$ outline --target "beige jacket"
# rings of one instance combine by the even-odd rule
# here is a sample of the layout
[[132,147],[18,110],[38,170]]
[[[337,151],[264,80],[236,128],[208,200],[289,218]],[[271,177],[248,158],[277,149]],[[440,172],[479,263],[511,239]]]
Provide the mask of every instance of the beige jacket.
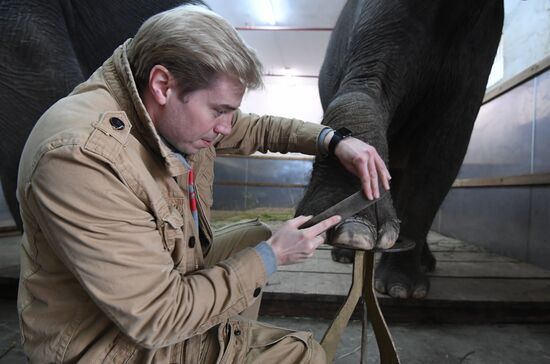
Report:
[[[249,154],[257,150],[316,154],[316,140],[323,126],[294,120],[235,112],[232,134],[217,141],[213,147],[201,151],[190,158],[196,176],[201,232],[196,230],[189,208],[187,189],[187,170],[159,137],[139,97],[126,56],[126,42],[88,80],[50,108],[40,119],[29,137],[22,156],[19,173],[18,194],[24,225],[18,307],[24,349],[31,362],[169,362],[178,358],[190,363],[199,361],[201,334],[237,314],[253,303],[266,278],[262,260],[254,249],[247,249],[210,269],[203,269],[203,252],[214,236],[208,220],[212,202],[213,160],[217,153]],[[115,129],[112,124],[114,116],[123,122],[123,128]]]

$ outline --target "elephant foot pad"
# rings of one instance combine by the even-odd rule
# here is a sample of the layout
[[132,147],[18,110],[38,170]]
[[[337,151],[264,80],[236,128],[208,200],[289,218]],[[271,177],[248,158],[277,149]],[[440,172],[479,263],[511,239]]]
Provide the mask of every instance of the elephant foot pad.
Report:
[[[334,242],[328,244],[339,249],[352,251],[352,252],[356,250],[367,251],[381,252],[388,253],[395,253],[409,251],[413,249],[416,245],[414,241],[407,239],[403,239],[399,238],[393,246],[389,248],[381,248],[377,247],[366,249],[350,244],[346,244]],[[353,262],[350,259],[349,263]]]

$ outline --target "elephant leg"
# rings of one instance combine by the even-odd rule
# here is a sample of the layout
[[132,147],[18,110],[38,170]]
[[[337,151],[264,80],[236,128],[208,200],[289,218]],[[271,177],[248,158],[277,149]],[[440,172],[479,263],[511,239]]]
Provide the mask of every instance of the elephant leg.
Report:
[[422,243],[423,248],[422,249],[420,263],[421,271],[425,273],[429,273],[434,271],[436,266],[436,259],[429,247],[426,240]]
[[[341,247],[368,250],[374,247],[385,248],[391,247],[397,239],[399,231],[399,225],[393,205],[391,196],[389,194],[374,205],[362,211],[355,216],[342,222],[329,236],[329,242],[338,248],[333,248],[332,257],[336,262],[349,263],[353,262],[353,251]],[[345,126],[354,132],[354,136],[375,147],[380,155],[388,163],[388,149],[386,133],[388,124],[388,116],[383,110],[379,108],[380,102],[364,92],[351,90],[347,92],[342,91],[330,104],[325,113],[323,123],[335,129]],[[321,180],[325,186],[333,186],[332,190],[326,190],[327,195],[334,195],[335,191],[346,191],[345,197],[355,192],[361,188],[359,179],[346,171],[336,162],[323,176],[318,173],[318,166],[314,166],[314,171],[310,185],[309,191]],[[336,175],[342,176],[337,183],[330,182],[335,180]],[[312,199],[307,193],[303,200]]]
[[4,1],[0,7],[0,41],[3,45],[0,51],[0,58],[7,72],[0,72],[0,134],[2,138],[0,145],[0,154],[2,158],[0,165],[0,176],[5,197],[18,228],[22,229],[22,225],[16,195],[18,165],[24,145],[34,125],[47,108],[60,98],[65,96],[80,82],[84,80],[79,61],[75,53],[67,26],[66,13],[63,6],[69,2],[47,1],[43,2],[21,1]]
[[[389,142],[390,150],[404,146],[409,154],[403,166],[403,172],[398,185],[392,184],[398,217],[402,220],[401,234],[414,240],[417,245],[413,251],[391,254],[383,254],[376,272],[376,288],[395,297],[407,297],[424,298],[429,291],[429,282],[425,272],[435,269],[435,260],[426,242],[426,237],[434,217],[456,177],[465,155],[475,120],[481,104],[485,88],[500,36],[503,16],[502,2],[494,2],[482,7],[478,15],[471,18],[471,25],[460,28],[462,35],[457,31],[455,42],[447,52],[448,56],[439,63],[443,66],[439,71],[431,72],[434,81],[423,93],[423,102],[416,105],[409,115],[414,115],[404,125],[409,128],[410,136],[398,138],[398,135]],[[479,51],[472,53],[472,48],[476,43]]]
[[[466,152],[473,125],[479,106],[476,102],[476,96],[481,97],[479,91],[462,87],[462,92],[457,92],[457,96],[450,102],[433,103],[441,107],[431,115],[423,115],[423,129],[415,133],[414,137],[407,139],[415,142],[408,144],[409,157],[403,167],[394,190],[397,214],[401,220],[401,235],[416,242],[416,247],[412,251],[387,254],[383,254],[376,271],[375,287],[379,291],[397,298],[424,298],[429,290],[429,281],[425,272],[435,269],[435,260],[428,247],[426,238],[434,217],[450,188],[458,172]],[[413,125],[419,125],[419,120],[412,120]],[[407,143],[402,139],[394,141],[398,143]],[[389,142],[391,150],[393,142]],[[455,89],[461,90],[458,85]]]

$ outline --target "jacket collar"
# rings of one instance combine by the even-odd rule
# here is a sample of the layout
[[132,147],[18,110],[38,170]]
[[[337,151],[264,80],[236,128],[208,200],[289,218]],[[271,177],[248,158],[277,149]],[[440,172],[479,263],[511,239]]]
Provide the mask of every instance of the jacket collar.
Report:
[[172,176],[176,176],[186,173],[188,168],[182,164],[174,152],[163,140],[156,130],[152,121],[140,97],[127,56],[127,49],[132,40],[129,39],[116,49],[111,58],[106,61],[103,66],[103,73],[107,86],[118,103],[127,114],[133,125],[143,139],[153,151],[162,157],[169,172]]

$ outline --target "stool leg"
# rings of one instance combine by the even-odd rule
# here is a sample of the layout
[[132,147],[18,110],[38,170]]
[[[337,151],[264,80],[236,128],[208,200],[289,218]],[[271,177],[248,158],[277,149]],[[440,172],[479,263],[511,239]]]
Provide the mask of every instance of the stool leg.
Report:
[[[380,355],[380,362],[383,364],[399,364],[400,362],[395,347],[394,343],[378,303],[374,288],[374,252],[372,251],[365,252],[364,271],[365,275],[364,282],[364,289],[363,296],[367,309],[368,316],[372,324]],[[366,344],[366,332],[362,341]]]
[[368,345],[368,312],[366,302],[364,298],[362,300],[363,313],[362,318],[361,347],[361,351],[360,362],[361,364],[365,364],[367,363]]
[[353,273],[351,286],[346,300],[340,309],[322,338],[321,344],[326,353],[327,363],[332,363],[335,356],[337,346],[341,339],[342,334],[347,325],[356,306],[358,301],[362,294],[364,283],[364,271],[363,266],[365,253],[362,251],[356,251],[353,267]]

